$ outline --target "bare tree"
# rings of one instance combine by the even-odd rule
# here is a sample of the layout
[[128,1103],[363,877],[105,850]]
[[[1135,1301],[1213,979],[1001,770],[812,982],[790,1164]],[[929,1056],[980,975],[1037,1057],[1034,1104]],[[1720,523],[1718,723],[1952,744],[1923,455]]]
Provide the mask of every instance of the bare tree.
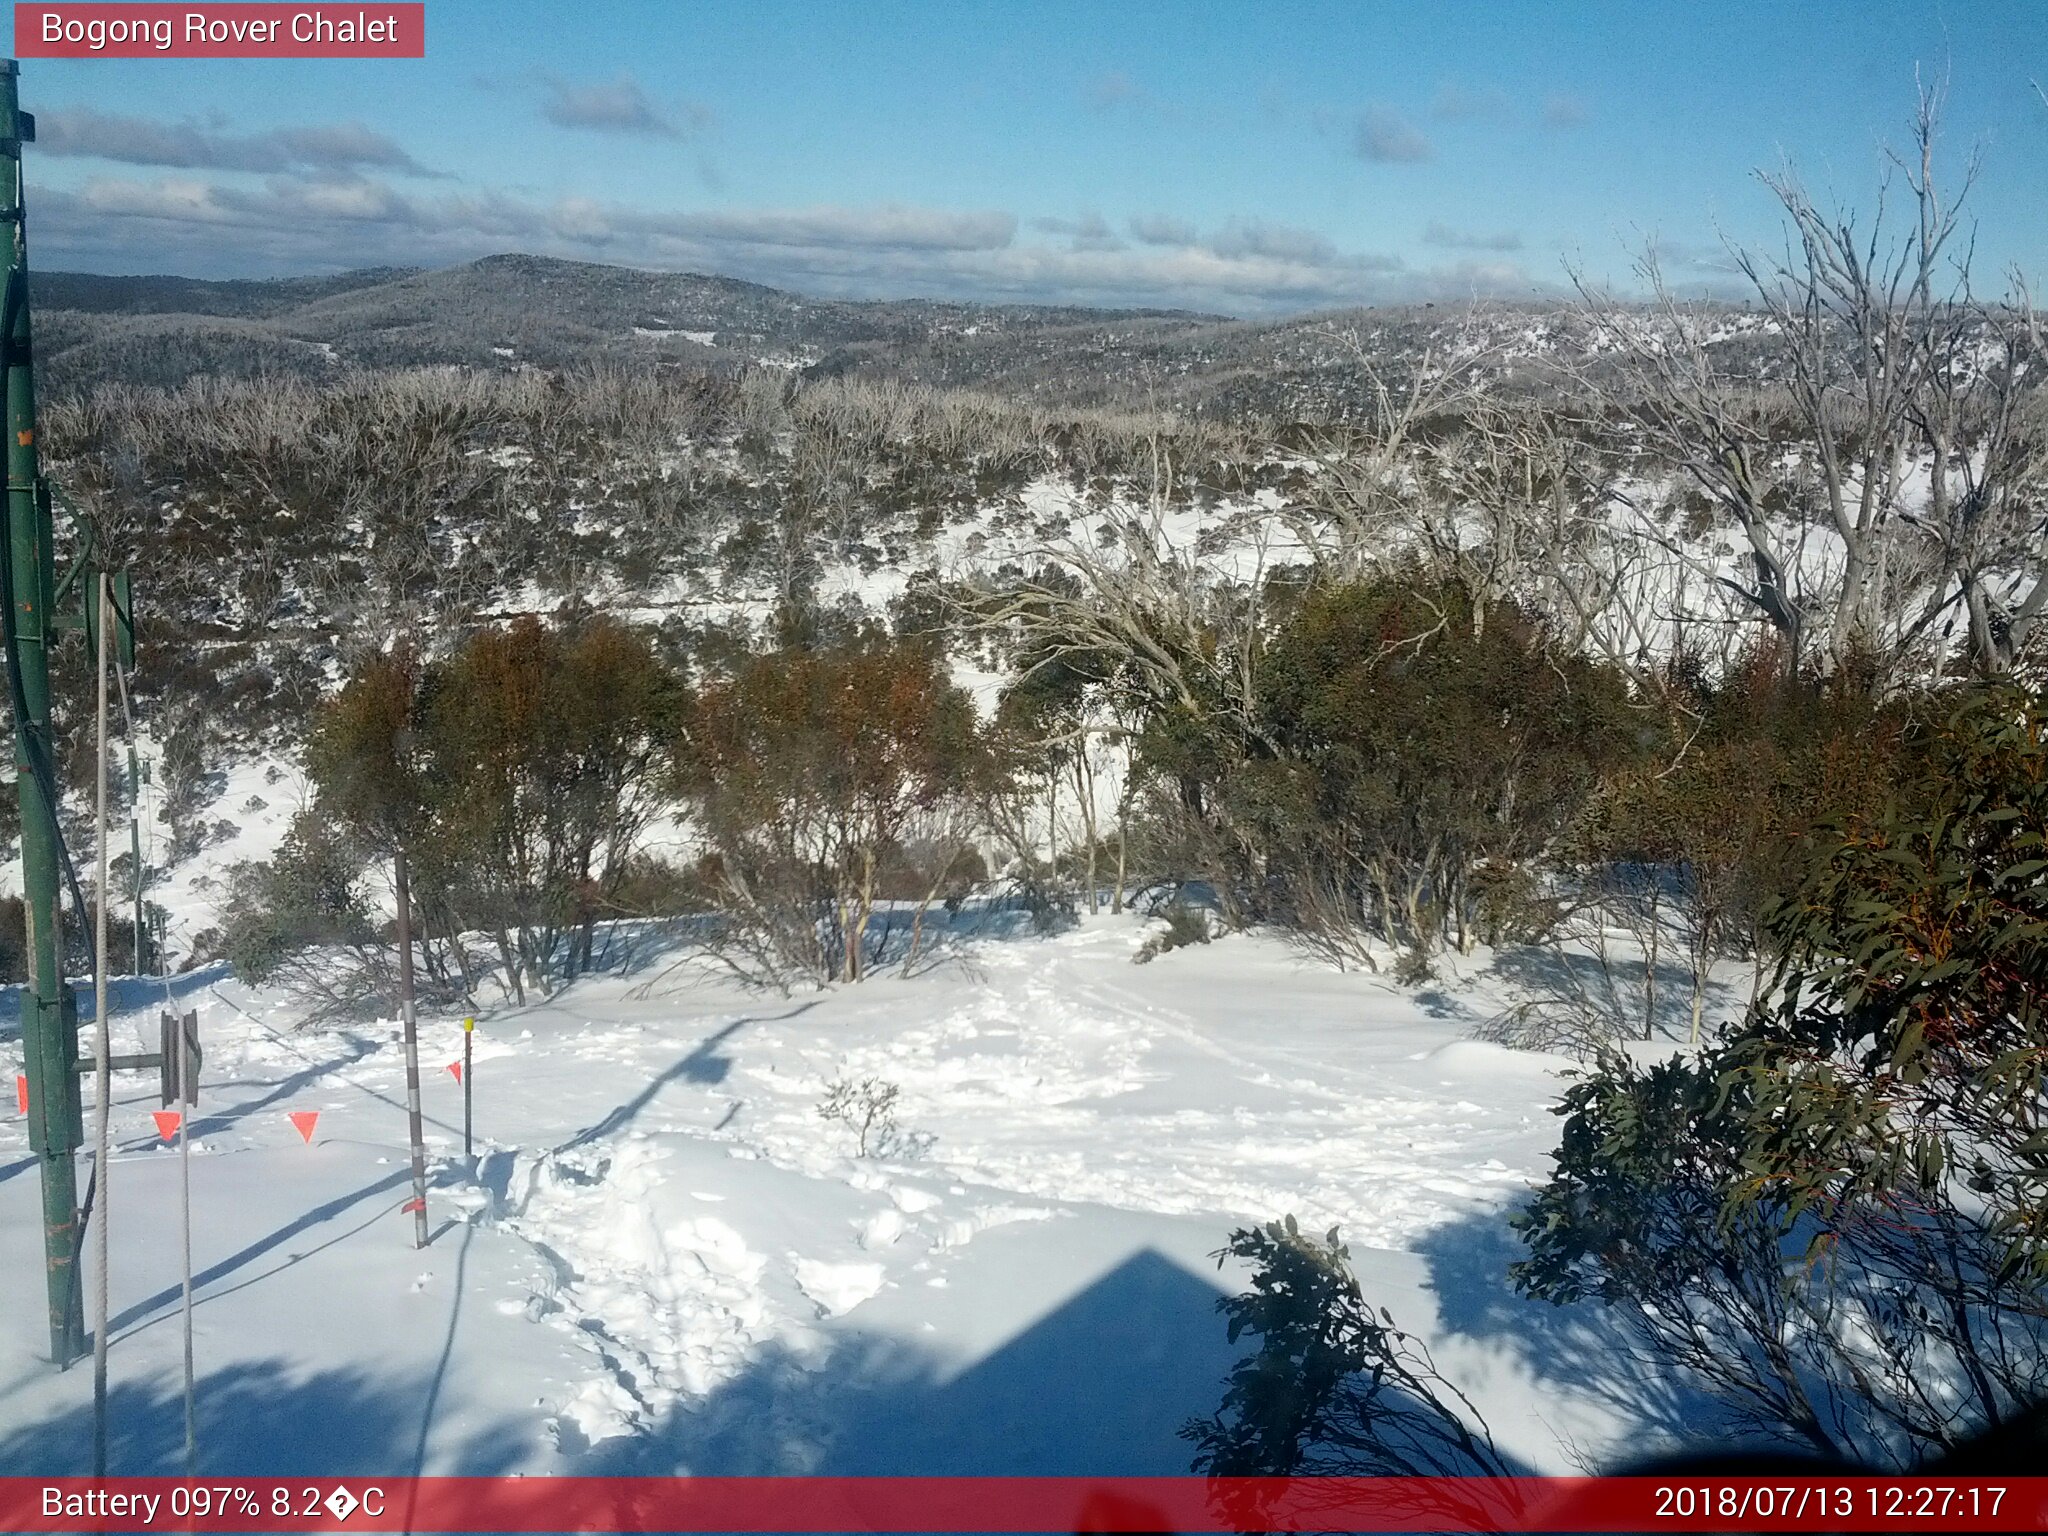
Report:
[[1495,562],[1512,554],[1512,541],[1477,539],[1457,505],[1426,474],[1434,452],[1430,434],[1460,415],[1478,399],[1478,372],[1486,354],[1471,337],[1469,326],[1426,348],[1404,383],[1391,378],[1358,331],[1332,332],[1362,382],[1367,406],[1358,419],[1317,433],[1307,452],[1313,472],[1306,497],[1280,514],[1301,555],[1324,577],[1352,579],[1394,558],[1418,552],[1459,570],[1463,577],[1482,582],[1494,574]]
[[211,409],[193,413],[190,452],[208,457],[229,489],[240,492],[266,512],[314,522],[352,535],[343,546],[382,634],[423,633],[428,626],[449,516],[480,498],[493,482],[495,465],[472,449],[493,404],[490,383],[459,375],[424,371],[365,376],[324,392],[296,382],[263,389],[220,389]]
[[[1664,279],[1653,247],[1637,265],[1653,296],[1648,313],[1617,305],[1579,281],[1605,372],[1584,369],[1581,382],[1639,433],[1653,473],[1660,463],[1738,532],[1743,553],[1732,569],[1653,511],[1654,495],[1629,497],[1643,534],[1684,567],[1705,577],[1778,632],[1791,665],[1866,666],[1880,685],[1897,677],[1958,604],[1970,613],[1969,648],[1978,666],[2009,666],[2014,627],[2022,641],[2048,597],[2040,583],[2040,540],[2032,498],[2042,470],[2038,435],[2023,404],[2025,314],[1982,306],[1970,291],[1971,246],[1961,212],[1978,169],[1973,156],[1951,197],[1936,172],[1940,91],[1922,89],[1907,153],[1894,155],[1871,218],[1822,208],[1789,172],[1761,174],[1787,220],[1786,244],[1776,253],[1729,247],[1762,313],[1746,330],[1750,350],[1732,344],[1726,316],[1681,303]],[[1901,236],[1888,206],[1896,185],[1906,188],[1912,228]],[[2014,587],[2014,566],[2035,573]]]
[[2003,674],[2015,667],[2048,610],[2048,420],[2037,375],[2048,349],[2039,318],[2016,278],[2017,303],[1975,311],[1976,325],[1949,327],[1925,390],[1912,404],[1911,417],[1926,456],[1926,509],[1907,513],[1907,522],[1925,540],[1927,557],[1938,573],[1918,611],[1905,622],[1908,635],[1950,632],[1960,609],[1965,651],[1974,671]]

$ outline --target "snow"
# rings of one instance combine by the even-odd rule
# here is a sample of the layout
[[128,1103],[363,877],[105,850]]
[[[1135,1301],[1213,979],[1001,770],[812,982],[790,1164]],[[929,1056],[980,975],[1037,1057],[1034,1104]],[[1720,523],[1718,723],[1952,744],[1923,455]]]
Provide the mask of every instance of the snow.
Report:
[[[1246,1277],[1214,1262],[1232,1227],[1289,1214],[1346,1236],[1370,1298],[1427,1341],[1523,1465],[1552,1472],[1657,1431],[1646,1399],[1558,1348],[1557,1310],[1517,1300],[1503,1282],[1513,1246],[1501,1216],[1548,1165],[1562,1060],[1464,1039],[1500,988],[1480,959],[1430,993],[1320,967],[1270,937],[1235,936],[1130,964],[1154,923],[1131,915],[1086,920],[1058,937],[982,937],[940,969],[781,1000],[672,969],[670,955],[480,1019],[475,1044],[476,1169],[461,1159],[460,1019],[429,1017],[420,1026],[434,1242],[413,1250],[398,1026],[296,1029],[290,1006],[213,968],[171,981],[170,1002],[199,1010],[208,1058],[192,1153],[203,1471],[1181,1473],[1189,1463],[1177,1426],[1216,1407],[1232,1356],[1214,1303]],[[177,1158],[151,1125],[154,1081],[118,1082],[112,1188],[114,1470],[178,1470]],[[86,1453],[91,1372],[51,1370],[39,1305],[0,1313],[0,1473],[73,1469]],[[14,1295],[41,1294],[37,1177],[20,1118],[0,1118],[0,1243]],[[897,1084],[896,1132],[881,1155],[857,1156],[853,1131],[817,1112],[826,1083],[869,1077]],[[164,984],[123,981],[116,1041],[141,1040],[165,999]],[[299,1109],[321,1113],[309,1146],[288,1120]],[[18,1071],[19,1039],[0,1034],[0,1071]]]
[[[147,731],[141,731],[135,744],[145,772],[137,821],[142,864],[148,876],[144,897],[167,912],[166,946],[174,958],[189,953],[194,935],[218,922],[221,901],[227,896],[229,873],[237,863],[267,860],[275,855],[296,816],[310,805],[311,793],[302,767],[292,758],[262,753],[238,760],[217,776],[215,790],[193,822],[205,831],[199,846],[173,862],[173,827],[164,802],[165,772],[160,744]],[[22,888],[19,849],[0,863],[0,895],[19,894]],[[129,847],[127,818],[119,815],[112,825],[112,851],[124,855]],[[74,856],[86,865],[91,833],[73,842]],[[125,920],[129,892],[117,886],[118,920]],[[89,877],[89,864],[79,872]]]
[[[143,866],[153,876],[146,890],[147,899],[162,906],[167,914],[166,944],[173,955],[188,953],[194,933],[219,922],[220,907],[227,894],[229,873],[237,863],[265,861],[276,855],[294,819],[311,805],[312,791],[300,764],[287,757],[262,755],[237,761],[221,777],[221,788],[200,819],[212,832],[200,850],[172,864],[169,857],[172,828],[162,800],[159,768],[144,789],[141,820]],[[156,757],[147,742],[144,755]]]

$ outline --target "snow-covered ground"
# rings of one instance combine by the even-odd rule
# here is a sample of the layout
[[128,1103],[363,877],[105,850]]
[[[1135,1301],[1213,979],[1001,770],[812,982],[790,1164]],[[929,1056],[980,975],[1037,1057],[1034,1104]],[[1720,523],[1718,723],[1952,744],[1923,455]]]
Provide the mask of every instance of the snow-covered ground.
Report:
[[[1548,1164],[1562,1061],[1466,1039],[1498,994],[1484,969],[1420,993],[1304,960],[1270,937],[1236,936],[1132,965],[1151,922],[1095,918],[1060,936],[984,937],[941,970],[783,999],[665,971],[673,955],[480,1020],[475,1053],[476,1170],[461,1161],[460,1020],[434,1016],[422,1024],[433,1243],[414,1251],[397,1027],[295,1030],[290,1008],[211,969],[171,982],[178,1006],[198,1009],[208,1056],[191,1157],[202,1470],[209,1472],[1183,1473],[1189,1462],[1179,1425],[1216,1407],[1232,1356],[1214,1303],[1245,1277],[1213,1260],[1233,1226],[1287,1214],[1345,1232],[1370,1298],[1423,1338],[1485,1413],[1505,1452],[1535,1471],[1563,1471],[1634,1450],[1679,1424],[1680,1407],[1632,1378],[1599,1321],[1516,1299],[1504,1280],[1515,1246],[1501,1216]],[[157,1139],[153,1074],[117,1084],[111,1199],[112,1470],[180,1469],[177,1153]],[[46,1364],[36,1170],[10,1096],[0,1127],[0,1473],[82,1470],[89,1451],[91,1370]],[[896,1084],[896,1136],[869,1157],[817,1105],[831,1081]],[[163,991],[124,982],[117,1051],[154,1019]],[[10,1086],[21,1059],[11,1000],[0,999],[0,1065]],[[320,1112],[308,1145],[288,1117]]]

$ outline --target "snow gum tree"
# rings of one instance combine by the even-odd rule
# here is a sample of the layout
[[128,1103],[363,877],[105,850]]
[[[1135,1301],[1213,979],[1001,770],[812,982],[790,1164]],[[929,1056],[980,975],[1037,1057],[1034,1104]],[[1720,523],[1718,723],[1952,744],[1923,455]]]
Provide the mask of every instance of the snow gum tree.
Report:
[[949,682],[940,657],[914,642],[869,639],[824,648],[768,652],[743,659],[730,676],[703,687],[672,755],[677,784],[696,812],[710,851],[705,870],[719,891],[728,925],[728,955],[744,972],[785,987],[792,981],[859,980],[879,957],[870,931],[891,864],[912,840],[969,851],[959,812],[973,804],[999,766],[967,695]]
[[595,923],[611,907],[641,833],[658,807],[658,770],[682,703],[681,683],[642,632],[601,617],[551,627],[524,616],[506,627],[481,629],[434,672],[423,715],[433,811],[432,866],[455,921],[483,922],[496,934],[504,963],[533,987],[547,988],[557,972],[570,978],[591,965]]
[[1580,390],[1630,427],[1652,480],[1669,474],[1729,537],[1732,559],[1676,537],[1668,515],[1630,497],[1639,536],[1778,637],[1788,668],[1853,672],[1887,688],[1952,667],[1999,676],[2020,667],[2048,609],[2048,555],[2038,506],[2048,454],[2039,408],[2041,328],[2023,289],[1994,304],[1973,291],[1971,230],[1964,212],[1977,164],[1946,185],[1936,166],[1941,93],[1927,89],[1870,214],[1824,205],[1788,171],[1759,175],[1785,219],[1782,249],[1729,247],[1759,314],[1748,353],[1725,347],[1727,318],[1681,301],[1668,286],[1653,247],[1636,269],[1653,298],[1649,313],[1585,289],[1585,314],[1601,365],[1582,372]]
[[369,657],[318,717],[307,758],[323,815],[356,832],[372,855],[404,849],[411,855],[413,899],[428,935],[438,934],[471,990],[462,934],[481,931],[495,938],[506,984],[520,997],[590,965],[594,924],[626,875],[637,838],[657,806],[657,767],[681,699],[681,682],[640,632],[599,617],[552,627],[525,616],[506,626],[478,630],[446,658],[429,663],[406,651]]

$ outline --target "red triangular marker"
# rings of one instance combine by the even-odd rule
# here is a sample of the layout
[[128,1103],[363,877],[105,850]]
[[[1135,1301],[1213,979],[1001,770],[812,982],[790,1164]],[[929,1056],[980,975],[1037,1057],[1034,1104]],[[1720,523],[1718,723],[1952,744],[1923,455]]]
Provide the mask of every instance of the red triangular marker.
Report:
[[295,1111],[290,1113],[289,1118],[306,1143],[310,1143],[319,1115],[319,1111]]
[[28,1078],[24,1075],[17,1075],[17,1094],[20,1113],[25,1117],[29,1111],[29,1091]]
[[416,1197],[401,1207],[401,1213],[411,1213],[417,1211],[423,1211],[425,1207],[424,1199]]
[[181,1112],[173,1110],[161,1110],[153,1112],[153,1117],[162,1140],[168,1143],[177,1135],[182,1117]]
[[462,1078],[462,1067],[460,1061],[448,1063],[446,1070],[451,1073],[459,1084]]

